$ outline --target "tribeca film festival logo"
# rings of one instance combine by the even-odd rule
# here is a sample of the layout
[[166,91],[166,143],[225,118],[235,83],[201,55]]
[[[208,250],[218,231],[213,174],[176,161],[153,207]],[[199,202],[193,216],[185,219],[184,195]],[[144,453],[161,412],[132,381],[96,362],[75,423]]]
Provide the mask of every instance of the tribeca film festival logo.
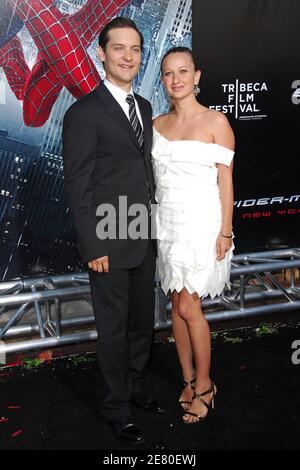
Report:
[[293,91],[291,98],[291,100],[294,105],[298,105],[300,102],[300,80],[294,80],[292,83],[291,87]]
[[236,119],[243,120],[259,120],[268,116],[262,113],[261,109],[259,109],[256,100],[258,94],[267,92],[268,90],[266,82],[246,82],[240,82],[237,78],[234,83],[225,83],[221,85],[226,99],[226,103],[219,105],[212,105],[208,107],[224,113],[229,113],[234,115]]

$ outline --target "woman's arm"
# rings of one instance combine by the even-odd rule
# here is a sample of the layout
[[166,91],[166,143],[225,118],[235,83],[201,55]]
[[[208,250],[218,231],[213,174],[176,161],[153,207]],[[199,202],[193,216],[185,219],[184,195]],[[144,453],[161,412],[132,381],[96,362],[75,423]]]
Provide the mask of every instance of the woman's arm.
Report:
[[218,164],[218,181],[220,196],[222,211],[222,216],[221,233],[228,236],[232,235],[233,202],[234,202],[233,190],[232,175],[232,164],[228,167],[222,164]]
[[[232,177],[233,167],[233,160],[229,167],[223,164],[218,164],[218,182],[220,195],[222,214],[222,221],[220,233],[217,239],[216,245],[217,259],[223,259],[226,253],[230,248],[232,244],[232,239],[225,236],[232,236],[232,223],[234,198]],[[235,144],[234,134],[228,121],[225,115],[221,113],[215,113],[217,114],[214,119],[213,133],[214,139],[214,143],[221,145],[231,150],[234,150]]]

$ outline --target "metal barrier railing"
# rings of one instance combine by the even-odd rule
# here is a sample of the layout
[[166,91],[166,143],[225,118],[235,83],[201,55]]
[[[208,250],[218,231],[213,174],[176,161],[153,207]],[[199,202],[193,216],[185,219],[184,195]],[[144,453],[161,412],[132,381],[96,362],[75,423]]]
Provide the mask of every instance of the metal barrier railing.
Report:
[[[97,334],[95,330],[86,330],[94,326],[94,317],[90,314],[78,314],[71,318],[63,318],[62,310],[63,304],[71,300],[82,300],[88,304],[91,310],[90,286],[87,273],[22,278],[0,283],[0,363],[7,354],[32,350],[36,350],[96,340]],[[224,290],[222,296],[214,299],[204,299],[202,303],[206,318],[210,322],[247,318],[262,314],[290,311],[300,309],[300,289],[299,280],[300,258],[300,248],[286,249],[236,255],[233,257],[231,274],[232,286],[231,290]],[[159,280],[155,280],[155,330],[169,329],[171,325],[170,313],[171,307],[169,300],[161,290]],[[29,324],[20,323],[29,311],[34,313],[35,321]],[[278,279],[278,274],[285,271],[285,280]],[[8,319],[2,323],[1,318],[5,312]]]

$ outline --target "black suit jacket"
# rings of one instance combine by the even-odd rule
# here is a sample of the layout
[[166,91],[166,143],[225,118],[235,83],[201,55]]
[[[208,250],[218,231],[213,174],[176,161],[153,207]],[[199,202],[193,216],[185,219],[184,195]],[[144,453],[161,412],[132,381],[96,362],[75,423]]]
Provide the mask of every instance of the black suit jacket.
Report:
[[113,204],[118,214],[118,203],[120,195],[127,196],[128,205],[139,203],[148,206],[150,199],[154,204],[154,185],[151,161],[152,133],[152,111],[150,103],[139,95],[135,94],[143,120],[144,134],[144,150],[140,148],[135,134],[125,113],[106,87],[102,82],[99,87],[71,105],[64,116],[63,127],[63,152],[65,188],[78,239],[83,261],[86,262],[108,254],[111,268],[128,268],[139,265],[143,260],[147,247],[147,239],[110,239],[102,240],[97,237],[96,227],[101,217],[96,217],[96,209],[99,204],[108,203]]

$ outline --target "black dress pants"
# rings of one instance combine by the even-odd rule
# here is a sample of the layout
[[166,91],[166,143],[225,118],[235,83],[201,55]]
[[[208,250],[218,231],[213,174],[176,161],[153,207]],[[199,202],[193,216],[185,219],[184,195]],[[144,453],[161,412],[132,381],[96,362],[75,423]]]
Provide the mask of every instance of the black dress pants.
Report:
[[129,403],[132,393],[140,391],[143,375],[149,359],[153,336],[154,326],[154,292],[155,258],[152,240],[148,240],[148,247],[144,260],[141,265],[128,269],[113,269],[106,273],[99,273],[89,270],[91,291],[98,335],[97,356],[105,388],[101,411],[105,419],[112,419],[121,416],[130,415]]

